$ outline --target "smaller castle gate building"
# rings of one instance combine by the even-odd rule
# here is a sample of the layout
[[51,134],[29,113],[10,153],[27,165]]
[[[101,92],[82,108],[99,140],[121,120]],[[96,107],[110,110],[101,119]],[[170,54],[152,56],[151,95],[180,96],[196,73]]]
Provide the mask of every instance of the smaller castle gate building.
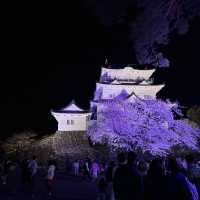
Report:
[[69,105],[59,110],[52,110],[51,113],[54,116],[58,123],[58,131],[86,131],[87,129],[87,123],[90,118],[91,114],[91,112],[82,109],[77,106],[73,100]]

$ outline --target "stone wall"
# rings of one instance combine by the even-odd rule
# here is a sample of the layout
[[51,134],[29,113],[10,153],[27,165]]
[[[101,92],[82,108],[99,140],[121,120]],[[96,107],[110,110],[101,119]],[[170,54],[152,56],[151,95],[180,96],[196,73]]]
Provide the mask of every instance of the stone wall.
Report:
[[86,132],[63,132],[57,131],[55,134],[42,139],[35,144],[35,149],[40,149],[45,148],[50,150],[54,157],[65,157],[70,159],[71,160],[88,158],[88,157],[92,159],[107,159],[108,153],[107,148],[105,147],[98,146],[94,147],[90,146],[88,139],[86,135]]
[[90,158],[90,159],[107,160],[109,156],[108,149],[104,146],[90,146],[86,133],[87,132],[62,132],[58,131],[51,135],[47,135],[42,138],[38,139],[36,134],[32,133],[25,132],[20,134],[13,135],[13,136],[2,143],[2,146],[7,156],[8,157],[15,160],[21,160],[25,158],[29,158],[33,155],[36,155],[38,160],[40,164],[47,164],[48,160],[51,158],[59,159],[63,159],[63,161],[67,158],[71,160]]

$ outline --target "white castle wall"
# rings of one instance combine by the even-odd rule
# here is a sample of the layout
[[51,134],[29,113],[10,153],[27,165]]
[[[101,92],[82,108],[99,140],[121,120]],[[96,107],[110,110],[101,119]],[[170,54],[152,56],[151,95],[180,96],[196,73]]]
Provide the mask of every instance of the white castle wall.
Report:
[[141,98],[143,98],[146,96],[156,97],[156,94],[165,86],[163,85],[118,85],[104,84],[98,83],[97,82],[96,87],[97,90],[102,87],[103,89],[103,90],[102,94],[101,99],[111,99],[117,96],[121,93],[122,90],[126,90],[127,93],[130,94],[133,92],[138,96]]
[[58,123],[58,131],[86,131],[87,129],[87,123],[89,119],[91,114],[89,113],[85,114],[81,113],[77,114],[65,113],[52,113],[53,115],[56,119]]

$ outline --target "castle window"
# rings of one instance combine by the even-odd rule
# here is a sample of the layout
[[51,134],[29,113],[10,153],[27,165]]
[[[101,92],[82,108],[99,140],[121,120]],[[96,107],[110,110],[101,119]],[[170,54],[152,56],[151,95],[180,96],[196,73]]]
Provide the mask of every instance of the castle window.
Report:
[[70,120],[67,120],[67,124],[69,125],[70,124]]
[[71,124],[73,125],[74,124],[74,120],[71,120]]
[[87,116],[86,120],[87,119],[88,122],[90,120],[90,116]]

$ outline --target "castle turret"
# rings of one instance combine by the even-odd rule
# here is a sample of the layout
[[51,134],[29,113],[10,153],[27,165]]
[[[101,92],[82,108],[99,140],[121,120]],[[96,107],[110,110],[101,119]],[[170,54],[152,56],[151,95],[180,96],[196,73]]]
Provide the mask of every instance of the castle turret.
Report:
[[58,123],[58,131],[86,131],[87,129],[87,121],[89,120],[91,113],[88,111],[82,109],[77,106],[73,100],[69,105],[61,109],[57,110],[52,110],[51,112],[52,114],[56,119]]

